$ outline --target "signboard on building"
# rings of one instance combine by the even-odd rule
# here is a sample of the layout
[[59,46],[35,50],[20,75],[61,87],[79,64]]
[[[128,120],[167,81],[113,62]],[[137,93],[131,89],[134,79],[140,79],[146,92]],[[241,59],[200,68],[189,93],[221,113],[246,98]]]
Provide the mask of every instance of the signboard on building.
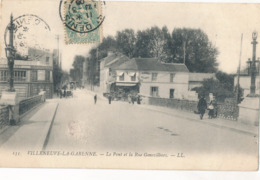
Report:
[[37,73],[38,81],[44,81],[45,79],[45,70],[38,70]]
[[141,72],[140,79],[142,80],[151,78],[150,77],[150,73],[148,72]]

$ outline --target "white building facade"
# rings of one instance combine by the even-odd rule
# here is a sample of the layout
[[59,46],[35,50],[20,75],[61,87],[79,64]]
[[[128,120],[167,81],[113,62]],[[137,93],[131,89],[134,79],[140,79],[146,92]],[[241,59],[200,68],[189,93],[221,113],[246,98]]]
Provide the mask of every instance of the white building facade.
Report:
[[159,62],[159,60],[152,58],[135,58],[127,62],[116,68],[116,86],[122,86],[125,90],[130,89],[138,91],[140,95],[148,97],[168,98],[185,99],[188,93],[189,72],[187,68],[184,64],[180,64],[170,63],[167,64]]

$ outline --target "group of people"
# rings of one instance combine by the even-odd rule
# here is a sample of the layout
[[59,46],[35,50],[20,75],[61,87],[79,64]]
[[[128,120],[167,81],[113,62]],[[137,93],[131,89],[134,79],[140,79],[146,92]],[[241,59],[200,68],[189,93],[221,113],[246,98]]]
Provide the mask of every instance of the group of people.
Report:
[[72,92],[71,91],[67,91],[64,87],[64,89],[61,89],[61,88],[57,90],[57,96],[61,98],[59,99],[66,98],[69,96],[72,96]]
[[208,113],[209,119],[211,119],[217,117],[217,104],[215,99],[211,100],[208,106],[206,100],[204,96],[200,96],[202,97],[200,98],[197,106],[198,112],[199,115],[200,113],[200,119],[202,120],[205,113],[207,109],[209,110]]
[[[112,98],[110,94],[108,97],[108,101],[110,105],[111,104]],[[97,102],[97,94],[95,94],[94,97],[94,104],[98,103]]]
[[[141,97],[138,95],[137,97],[133,96],[132,97],[129,93],[128,97],[128,101],[130,105],[132,103],[133,105],[136,100],[137,104],[141,104]],[[112,100],[112,96],[110,94],[106,97],[108,98],[108,103],[111,104]],[[97,94],[95,94],[94,97],[94,104],[98,103],[97,102]]]
[[138,95],[137,97],[129,94],[128,97],[128,101],[130,105],[132,103],[133,105],[136,100],[137,104],[141,104],[141,97]]

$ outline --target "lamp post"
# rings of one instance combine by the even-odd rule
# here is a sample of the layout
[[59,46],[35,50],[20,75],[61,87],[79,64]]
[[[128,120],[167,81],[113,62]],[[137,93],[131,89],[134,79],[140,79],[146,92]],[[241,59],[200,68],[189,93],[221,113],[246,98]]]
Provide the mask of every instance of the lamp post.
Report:
[[9,45],[7,45],[6,49],[5,47],[6,56],[8,61],[9,73],[10,80],[9,81],[9,86],[10,84],[9,90],[10,92],[14,92],[14,90],[15,92],[13,83],[14,81],[13,72],[13,68],[14,64],[15,54],[16,50],[14,49],[13,42],[13,32],[15,28],[15,25],[13,23],[13,17],[11,13],[10,21],[10,25],[8,26],[9,34]]
[[256,41],[257,37],[257,35],[258,35],[256,31],[255,30],[252,34],[252,38],[253,40],[251,44],[253,44],[253,54],[251,64],[251,81],[250,92],[250,96],[255,96],[255,92],[256,86],[255,87],[256,73],[256,46],[258,42]]

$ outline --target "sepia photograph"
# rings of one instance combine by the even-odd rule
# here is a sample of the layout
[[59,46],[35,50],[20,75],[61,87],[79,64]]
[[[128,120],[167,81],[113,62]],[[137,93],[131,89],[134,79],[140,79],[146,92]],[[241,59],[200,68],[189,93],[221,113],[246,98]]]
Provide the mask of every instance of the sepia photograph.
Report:
[[259,114],[260,68],[260,7],[260,3],[186,2],[70,0],[0,0],[0,168],[62,168],[107,169],[171,170],[230,171],[259,171]]

